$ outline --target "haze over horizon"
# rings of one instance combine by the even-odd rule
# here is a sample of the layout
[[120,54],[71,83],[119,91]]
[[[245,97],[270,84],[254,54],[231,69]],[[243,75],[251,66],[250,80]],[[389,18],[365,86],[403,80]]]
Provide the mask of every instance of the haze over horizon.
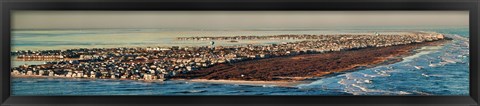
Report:
[[213,29],[217,28],[221,29],[250,28],[322,28],[326,27],[357,26],[368,26],[372,27],[391,26],[468,26],[469,22],[468,11],[12,11],[12,29],[82,29],[127,28],[186,28]]

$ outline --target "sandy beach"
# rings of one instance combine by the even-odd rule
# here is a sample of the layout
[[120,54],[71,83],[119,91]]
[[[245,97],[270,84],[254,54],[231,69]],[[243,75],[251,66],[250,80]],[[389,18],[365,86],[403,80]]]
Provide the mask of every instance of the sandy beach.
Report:
[[290,87],[300,84],[302,84],[310,82],[311,81],[254,81],[236,80],[217,80],[199,79],[190,79],[185,81],[194,82],[208,83],[223,84],[228,84],[245,85],[262,86],[273,85],[275,86]]

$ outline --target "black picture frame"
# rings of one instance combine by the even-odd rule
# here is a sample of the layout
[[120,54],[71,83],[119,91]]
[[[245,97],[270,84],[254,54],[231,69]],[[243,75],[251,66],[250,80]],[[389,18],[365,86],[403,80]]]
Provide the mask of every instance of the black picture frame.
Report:
[[[479,83],[478,62],[480,59],[478,55],[479,44],[478,29],[479,6],[480,4],[478,0],[373,0],[339,0],[335,1],[315,0],[206,0],[201,1],[195,0],[136,0],[134,1],[124,0],[19,0],[3,0],[0,2],[1,20],[1,29],[0,76],[0,98],[2,106],[25,105],[50,105],[54,104],[59,105],[198,105],[204,106],[221,105],[296,105],[300,104],[305,105],[392,105],[397,106],[402,105],[433,105],[431,106],[447,105],[476,106],[479,102]],[[217,10],[240,11],[258,11],[256,10],[271,11],[281,10],[288,11],[317,11],[321,10],[340,11],[344,10],[357,11],[363,10],[388,11],[440,10],[468,10],[470,14],[469,18],[470,44],[470,65],[470,96],[10,96],[10,47],[11,34],[10,13],[15,10],[80,10],[93,11],[97,10],[130,11],[144,11],[167,10],[182,11],[186,10],[193,11],[213,11]]]

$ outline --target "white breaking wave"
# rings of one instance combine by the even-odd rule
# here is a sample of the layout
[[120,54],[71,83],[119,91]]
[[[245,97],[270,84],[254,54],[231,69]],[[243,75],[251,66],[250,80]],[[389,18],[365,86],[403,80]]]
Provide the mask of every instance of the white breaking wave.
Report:
[[[412,75],[413,79],[418,79],[413,76],[417,75],[420,77],[451,77],[455,75],[448,75],[433,73],[430,71],[436,71],[434,68],[433,70],[430,68],[436,67],[440,67],[449,64],[460,63],[458,62],[465,61],[461,59],[468,57],[468,48],[465,51],[465,47],[468,47],[464,42],[468,42],[468,38],[466,39],[458,35],[448,35],[453,36],[454,42],[449,43],[439,46],[427,46],[416,50],[417,52],[416,54],[409,56],[403,58],[404,60],[400,62],[383,66],[376,67],[364,70],[360,70],[355,72],[348,73],[333,77],[334,78],[321,79],[312,83],[303,85],[303,86],[318,87],[325,85],[332,84],[331,80],[335,80],[335,82],[332,82],[341,86],[343,92],[349,93],[355,95],[408,95],[413,94],[428,95],[432,95],[421,91],[417,91],[414,87],[412,91],[396,90],[392,88],[386,88],[381,85],[374,83],[378,80],[381,82],[385,82],[382,80],[389,80],[396,73],[400,73],[406,75]],[[421,70],[411,71],[407,71],[410,69],[415,69],[414,65],[425,68]],[[395,82],[390,86],[395,86],[402,87],[402,84],[398,84]],[[396,79],[401,76],[395,76]],[[460,56],[457,54],[460,52]],[[401,67],[397,67],[398,64]],[[405,81],[399,81],[400,83]],[[371,85],[375,84],[375,86]]]

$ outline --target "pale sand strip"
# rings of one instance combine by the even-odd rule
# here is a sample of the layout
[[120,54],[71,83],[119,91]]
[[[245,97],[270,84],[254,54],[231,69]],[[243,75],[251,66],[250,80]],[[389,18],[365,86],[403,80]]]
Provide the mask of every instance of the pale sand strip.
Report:
[[199,79],[190,79],[192,80],[187,80],[185,81],[194,82],[210,83],[219,84],[230,84],[245,85],[262,86],[272,85],[286,87],[292,87],[297,85],[312,82],[310,81],[254,81],[236,80],[217,80]]

